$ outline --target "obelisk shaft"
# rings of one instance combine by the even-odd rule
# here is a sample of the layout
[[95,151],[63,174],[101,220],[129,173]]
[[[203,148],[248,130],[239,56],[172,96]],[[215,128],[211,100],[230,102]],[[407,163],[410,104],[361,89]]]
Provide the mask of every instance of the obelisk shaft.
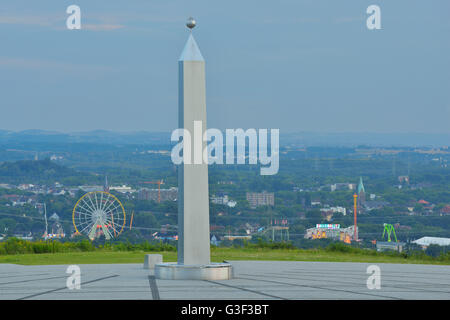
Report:
[[[194,165],[194,141],[200,139],[194,135],[194,121],[202,121],[202,133],[206,131],[206,101],[205,78],[205,62],[191,33],[179,61],[179,127],[188,130],[191,136],[191,164],[183,163],[178,168],[178,264],[193,265],[210,264],[209,211],[208,172],[208,165],[204,163]],[[203,151],[206,144],[201,137]]]

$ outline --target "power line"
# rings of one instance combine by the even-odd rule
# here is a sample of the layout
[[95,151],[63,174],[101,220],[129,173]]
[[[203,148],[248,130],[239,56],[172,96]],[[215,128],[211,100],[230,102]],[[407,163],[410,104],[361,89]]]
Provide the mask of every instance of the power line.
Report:
[[[0,213],[0,216],[9,216],[18,218],[36,220],[40,220],[45,222],[45,218],[36,217],[26,216],[21,216],[10,214]],[[133,226],[132,229],[155,230],[154,231],[162,230],[161,229],[161,227],[158,228],[142,227]],[[167,229],[169,229],[177,230],[177,228],[179,227],[170,225],[168,226],[164,225],[163,227]],[[64,220],[58,220],[59,222],[63,222],[72,224],[73,222],[74,221]]]
[[[406,236],[413,235],[421,235],[425,234],[432,235],[444,234],[445,235],[450,233],[450,231],[438,231],[436,230],[434,231],[413,232],[407,231],[401,231],[400,235],[403,236],[408,235]],[[27,218],[33,220],[46,220],[43,218],[37,217],[23,216],[19,216],[11,214],[0,213],[0,216],[10,216],[22,218]],[[143,227],[133,226],[132,229],[142,230],[159,231],[161,230],[161,227],[157,228]],[[359,234],[362,236],[377,235],[381,236],[382,232],[363,232]],[[168,225],[170,226],[163,226],[163,228],[170,229],[167,231],[177,231],[177,226]],[[224,235],[228,235],[228,232],[222,231],[211,231],[212,234]],[[303,237],[305,233],[290,233],[290,236],[299,236]],[[233,235],[250,235],[245,233],[233,232]],[[61,222],[72,223],[72,221],[64,220],[58,220]],[[253,233],[252,236],[257,236],[258,234]],[[240,218],[245,218],[244,216]]]
[[[439,216],[435,215],[423,216],[397,215],[370,216],[364,215],[359,216],[360,220],[377,219],[403,219],[450,219],[450,215]],[[241,216],[227,215],[225,216],[214,216],[215,219],[230,219],[253,220],[270,219],[270,215],[264,216]],[[324,218],[321,220],[314,217],[289,217],[282,214],[278,215],[284,217],[290,221],[318,221],[327,220]],[[16,217],[17,218],[29,218],[31,219],[46,220],[43,218],[27,216],[21,216],[16,214],[12,214],[0,213],[0,215]],[[178,213],[162,212],[156,212],[145,212],[151,214],[176,215]],[[342,216],[335,219],[339,220],[349,218],[350,218],[354,215],[351,214],[350,215]],[[72,223],[72,221],[64,220],[60,220],[60,221]],[[329,222],[335,221],[334,219]]]

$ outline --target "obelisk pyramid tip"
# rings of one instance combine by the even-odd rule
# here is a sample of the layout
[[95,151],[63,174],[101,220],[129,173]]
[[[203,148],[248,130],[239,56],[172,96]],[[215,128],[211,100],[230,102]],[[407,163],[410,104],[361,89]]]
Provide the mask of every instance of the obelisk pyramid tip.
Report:
[[179,61],[204,61],[204,59],[193,36],[192,33],[190,33],[187,41],[179,59]]

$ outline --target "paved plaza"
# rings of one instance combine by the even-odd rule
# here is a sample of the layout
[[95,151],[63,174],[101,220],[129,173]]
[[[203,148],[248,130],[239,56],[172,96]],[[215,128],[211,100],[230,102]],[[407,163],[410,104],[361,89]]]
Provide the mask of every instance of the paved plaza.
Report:
[[224,299],[277,299],[299,300],[348,299],[450,299],[450,267],[433,265],[377,264],[381,271],[381,289],[367,289],[367,267],[372,264],[363,263],[302,262],[297,261],[229,261],[234,267],[234,279],[219,281],[175,280],[159,280],[154,278],[153,271],[144,269],[142,264],[113,264],[81,265],[81,289],[68,290],[66,283],[69,276],[66,272],[68,265],[30,266],[7,264],[0,264],[0,299],[115,299],[193,299],[197,300]]

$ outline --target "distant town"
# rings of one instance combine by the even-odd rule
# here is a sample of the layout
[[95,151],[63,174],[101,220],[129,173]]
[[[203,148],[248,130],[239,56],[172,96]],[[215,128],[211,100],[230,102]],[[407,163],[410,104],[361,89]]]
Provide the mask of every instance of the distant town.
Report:
[[[450,236],[450,169],[448,165],[450,154],[448,147],[321,147],[307,146],[285,143],[280,151],[280,173],[272,177],[259,176],[257,166],[243,165],[210,166],[210,203],[211,243],[215,245],[228,245],[263,239],[270,241],[289,241],[300,247],[320,246],[335,241],[381,250],[390,249],[400,251],[409,246],[427,247],[431,245],[445,246]],[[170,161],[170,147],[160,142],[153,145],[124,144],[118,145],[103,143],[94,147],[88,143],[70,143],[64,146],[59,143],[43,142],[40,149],[23,141],[21,149],[13,143],[3,141],[0,158],[0,240],[15,237],[23,239],[57,239],[68,241],[84,237],[74,228],[72,215],[77,201],[86,193],[100,191],[111,193],[123,204],[126,216],[123,232],[113,241],[177,241],[177,198],[176,167]],[[387,239],[392,232],[396,240]]]

